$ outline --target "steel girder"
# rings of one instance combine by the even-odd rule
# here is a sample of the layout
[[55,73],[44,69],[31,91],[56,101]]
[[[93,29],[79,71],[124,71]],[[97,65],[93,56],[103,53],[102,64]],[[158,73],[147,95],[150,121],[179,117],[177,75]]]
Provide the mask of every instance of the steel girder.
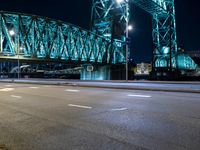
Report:
[[132,2],[136,5],[149,13],[153,15],[155,14],[160,15],[166,15],[168,12],[168,2],[172,2],[173,4],[173,0],[129,0]]
[[21,59],[25,59],[52,60],[62,60],[67,62],[71,62],[104,63],[113,63],[122,62],[122,60],[118,59],[113,52],[111,54],[111,48],[112,46],[115,52],[116,45],[112,45],[110,41],[103,37],[81,28],[65,22],[54,20],[48,18],[25,14],[6,12],[0,12],[0,58]]

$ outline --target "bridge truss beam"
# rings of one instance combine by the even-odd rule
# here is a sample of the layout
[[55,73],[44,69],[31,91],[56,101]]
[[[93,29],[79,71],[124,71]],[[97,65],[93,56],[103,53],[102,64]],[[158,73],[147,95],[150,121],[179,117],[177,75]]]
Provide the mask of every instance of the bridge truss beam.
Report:
[[[85,63],[83,62],[92,63],[103,63],[107,64],[112,63],[119,63],[123,62],[124,57],[116,57],[113,55],[118,55],[118,48],[116,45],[112,45],[110,40],[86,30],[68,23],[65,23],[61,21],[53,20],[48,18],[25,14],[6,12],[0,12],[0,58],[21,59],[28,59],[49,60],[60,60],[74,62]],[[112,47],[112,53],[110,52]]]

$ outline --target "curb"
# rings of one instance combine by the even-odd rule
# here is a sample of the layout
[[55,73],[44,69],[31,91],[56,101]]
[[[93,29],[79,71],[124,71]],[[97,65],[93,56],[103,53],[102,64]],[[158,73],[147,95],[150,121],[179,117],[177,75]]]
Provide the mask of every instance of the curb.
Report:
[[67,85],[70,86],[76,86],[80,87],[95,88],[101,88],[112,89],[116,89],[120,90],[118,89],[125,90],[136,90],[151,91],[166,92],[174,92],[189,93],[193,93],[200,94],[200,90],[196,90],[182,89],[161,89],[151,88],[135,87],[120,87],[106,86],[102,86],[86,85],[77,84],[75,85]]
[[200,94],[200,90],[181,89],[163,89],[153,88],[149,87],[151,88],[139,87],[127,87],[123,86],[125,87],[119,86],[108,86],[96,85],[98,86],[92,85],[88,85],[78,84],[71,82],[62,82],[64,83],[59,82],[55,83],[49,82],[35,82],[19,81],[11,80],[9,81],[0,81],[0,82],[7,83],[11,83],[26,84],[30,84],[45,85],[49,85],[66,86],[74,86],[79,87],[96,88],[116,89],[120,90],[118,89],[125,90],[137,90],[150,91],[167,92],[174,92],[189,93],[193,93]]

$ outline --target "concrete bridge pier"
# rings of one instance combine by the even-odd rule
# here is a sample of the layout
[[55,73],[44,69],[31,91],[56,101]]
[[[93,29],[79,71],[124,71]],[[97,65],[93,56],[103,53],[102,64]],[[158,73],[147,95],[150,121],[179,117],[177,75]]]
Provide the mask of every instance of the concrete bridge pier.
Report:
[[108,65],[100,66],[102,65],[94,65],[96,66],[89,64],[85,64],[87,65],[82,65],[83,70],[82,68],[80,78],[82,80],[110,80],[110,66]]

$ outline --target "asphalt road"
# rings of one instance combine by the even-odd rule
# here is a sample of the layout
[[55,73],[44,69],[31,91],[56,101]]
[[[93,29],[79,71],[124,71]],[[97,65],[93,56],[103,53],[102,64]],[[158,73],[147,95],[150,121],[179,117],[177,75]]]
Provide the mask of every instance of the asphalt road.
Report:
[[20,84],[0,83],[0,150],[5,147],[9,150],[200,150],[200,94],[184,93],[176,93],[126,90],[112,89],[105,89],[62,86]]

